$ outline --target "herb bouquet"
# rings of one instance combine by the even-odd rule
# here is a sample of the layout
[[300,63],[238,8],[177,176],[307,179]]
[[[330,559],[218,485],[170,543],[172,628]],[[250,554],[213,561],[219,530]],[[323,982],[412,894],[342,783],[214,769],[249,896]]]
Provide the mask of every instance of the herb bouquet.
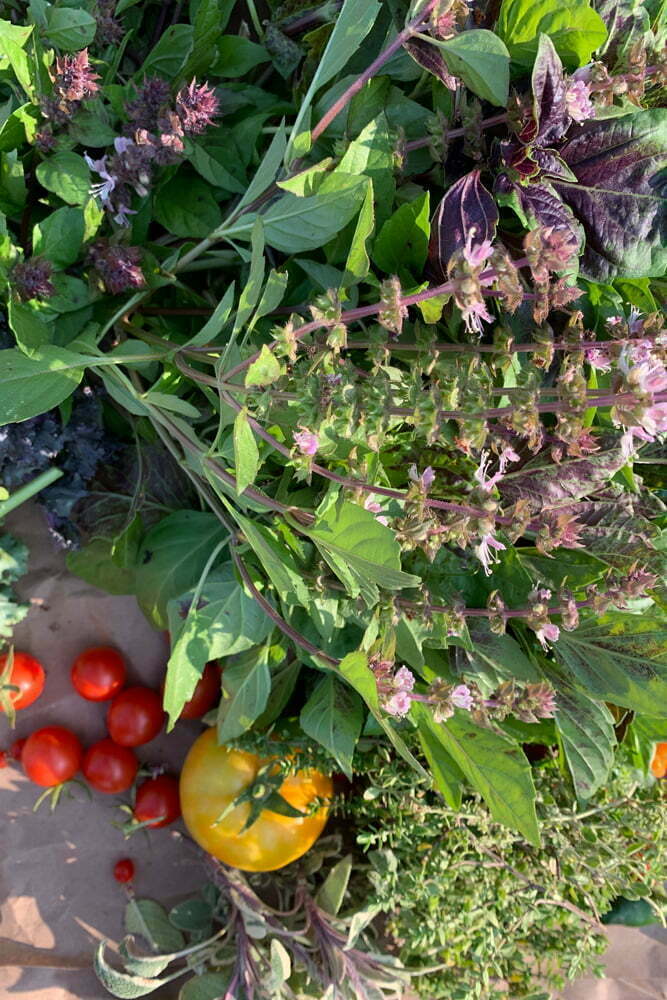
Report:
[[666,146],[664,5],[513,0],[469,6],[459,0],[348,0],[318,5],[193,0],[188,4],[95,0],[74,3],[8,0],[0,27],[0,271],[9,329],[0,358],[0,423],[27,436],[47,410],[66,428],[72,404],[93,396],[113,445],[69,506],[72,571],[115,593],[134,593],[151,622],[172,634],[164,703],[173,725],[209,659],[227,657],[217,732],[222,743],[290,718],[350,776],[361,733],[381,736],[456,810],[466,789],[480,795],[494,820],[540,844],[535,784],[523,746],[542,723],[554,719],[552,739],[581,802],[604,786],[621,738],[644,764],[667,723],[662,436],[667,429],[664,304]]

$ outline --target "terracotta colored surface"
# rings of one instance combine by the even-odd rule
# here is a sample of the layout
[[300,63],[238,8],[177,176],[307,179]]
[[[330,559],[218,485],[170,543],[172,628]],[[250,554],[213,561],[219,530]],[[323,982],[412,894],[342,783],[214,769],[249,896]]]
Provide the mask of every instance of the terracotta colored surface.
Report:
[[[137,892],[169,905],[203,883],[204,875],[198,856],[164,829],[126,841],[111,822],[122,817],[115,805],[122,798],[97,795],[92,803],[77,791],[77,800],[64,799],[53,816],[45,807],[36,814],[31,811],[38,791],[16,769],[0,770],[0,999],[14,1000],[102,1000],[106,995],[91,971],[91,955],[99,938],[119,939],[125,896],[110,876],[113,863],[125,855],[135,859]],[[21,583],[23,597],[36,602],[27,620],[16,630],[16,645],[41,658],[48,672],[44,696],[19,717],[15,736],[23,736],[44,724],[59,723],[71,726],[87,743],[103,737],[105,706],[84,701],[73,692],[69,682],[69,667],[76,654],[88,645],[113,644],[128,658],[130,682],[158,684],[164,670],[166,649],[162,635],[150,629],[132,598],[107,596],[66,573],[63,556],[53,547],[41,517],[35,509],[22,510],[5,525],[31,545],[30,573]],[[608,980],[583,979],[562,992],[562,1000],[667,1000],[667,933],[660,928],[647,931],[610,927],[611,947],[607,957]],[[180,722],[177,732],[138,749],[143,762],[163,762],[178,767],[201,724]],[[0,716],[0,747],[14,739],[4,718]],[[177,988],[169,987],[155,996],[161,1000],[177,995]]]

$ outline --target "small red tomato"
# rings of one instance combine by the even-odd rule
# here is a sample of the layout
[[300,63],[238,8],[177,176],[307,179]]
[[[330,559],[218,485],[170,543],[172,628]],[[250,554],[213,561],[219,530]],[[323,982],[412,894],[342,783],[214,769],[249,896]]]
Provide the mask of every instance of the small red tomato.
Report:
[[85,650],[77,657],[71,668],[71,680],[76,691],[85,699],[96,702],[111,699],[123,688],[126,676],[126,667],[123,657],[112,647],[96,647]]
[[221,689],[220,679],[221,675],[220,665],[215,661],[207,663],[190,700],[184,706],[179,718],[186,719],[198,719],[205,715],[213,706],[220,697]]
[[27,741],[25,737],[14,741],[11,745],[8,752],[10,757],[15,761],[21,762],[23,750]]
[[36,731],[27,738],[21,757],[23,768],[27,776],[35,783],[44,787],[50,787],[61,784],[74,776],[80,768],[83,752],[81,744],[77,736],[69,730],[59,726],[49,726]]
[[[5,711],[4,701],[8,699],[12,710],[17,711],[28,707],[33,704],[42,693],[45,682],[45,672],[40,662],[28,654],[20,651],[14,651],[13,662],[10,673],[3,680],[2,698],[0,698],[0,710]],[[8,654],[3,654],[0,658],[0,675],[7,669],[8,659]],[[18,687],[19,691],[13,691],[4,685],[10,685]]]
[[134,811],[134,816],[137,821],[144,823],[153,828],[164,827],[179,818],[181,814],[178,779],[168,775],[162,775],[146,781],[139,787],[137,792]]
[[88,749],[83,759],[82,772],[89,783],[96,789],[107,794],[114,794],[124,791],[132,785],[138,769],[138,761],[132,750],[125,746],[118,745],[112,739],[104,738]]
[[113,871],[113,875],[116,881],[122,884],[131,882],[133,880],[135,872],[135,867],[133,861],[129,857],[118,861],[114,866]]
[[148,743],[159,733],[163,725],[164,713],[159,695],[151,689],[140,686],[126,688],[114,697],[107,715],[107,728],[112,739],[119,745],[133,747]]

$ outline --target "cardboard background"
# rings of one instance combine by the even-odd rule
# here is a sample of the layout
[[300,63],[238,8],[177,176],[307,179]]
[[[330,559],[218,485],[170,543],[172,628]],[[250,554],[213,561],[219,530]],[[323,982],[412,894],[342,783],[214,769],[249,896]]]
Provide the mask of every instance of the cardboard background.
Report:
[[[95,794],[92,803],[80,790],[76,800],[64,798],[53,815],[45,805],[37,814],[31,810],[39,791],[15,768],[0,770],[0,995],[8,1000],[101,1000],[107,995],[91,971],[92,952],[100,937],[116,940],[122,935],[123,893],[110,874],[116,860],[129,855],[135,862],[137,895],[154,897],[168,907],[204,883],[206,877],[197,851],[173,835],[182,825],[136,835],[127,842],[111,822],[123,817],[116,807],[123,797]],[[127,657],[130,681],[158,686],[165,670],[167,650],[163,635],[150,628],[132,597],[112,597],[67,574],[62,552],[56,550],[37,507],[25,507],[7,519],[5,527],[26,542],[30,549],[29,572],[18,587],[24,600],[33,601],[31,612],[15,633],[15,645],[40,658],[48,672],[44,695],[31,708],[19,714],[14,734],[0,714],[0,748],[43,725],[60,724],[72,727],[86,744],[103,737],[106,705],[87,702],[74,693],[69,680],[69,666],[78,653],[90,645],[114,645]],[[647,931],[611,927],[607,965],[609,980],[584,979],[564,991],[562,1000],[667,1000],[667,932],[660,928]],[[165,762],[176,770],[202,725],[183,721],[168,738],[160,737],[137,752],[142,762]],[[152,995],[161,1000],[177,996],[179,987],[175,983]]]

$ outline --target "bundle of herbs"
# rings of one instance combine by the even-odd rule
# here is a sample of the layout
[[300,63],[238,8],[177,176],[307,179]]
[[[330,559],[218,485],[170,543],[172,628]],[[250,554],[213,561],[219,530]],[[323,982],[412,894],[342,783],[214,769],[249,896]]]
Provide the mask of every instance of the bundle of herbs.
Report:
[[151,622],[172,636],[164,703],[173,726],[210,660],[224,658],[223,697],[215,721],[220,744],[250,733],[261,738],[281,719],[321,747],[332,768],[352,776],[362,734],[380,736],[455,811],[472,791],[497,822],[537,849],[548,828],[524,746],[545,725],[581,806],[608,783],[618,742],[629,741],[644,769],[667,724],[664,561],[665,519],[662,442],[667,426],[664,305],[666,119],[664,5],[510,0],[498,4],[356,0],[319,5],[193,0],[188,4],[11,1],[0,25],[0,274],[12,343],[0,352],[0,423],[12,433],[57,407],[63,429],[76,391],[97,400],[102,430],[114,432],[123,458],[100,471],[66,510],[69,536],[84,544],[69,556],[72,570],[113,592],[134,594]]

